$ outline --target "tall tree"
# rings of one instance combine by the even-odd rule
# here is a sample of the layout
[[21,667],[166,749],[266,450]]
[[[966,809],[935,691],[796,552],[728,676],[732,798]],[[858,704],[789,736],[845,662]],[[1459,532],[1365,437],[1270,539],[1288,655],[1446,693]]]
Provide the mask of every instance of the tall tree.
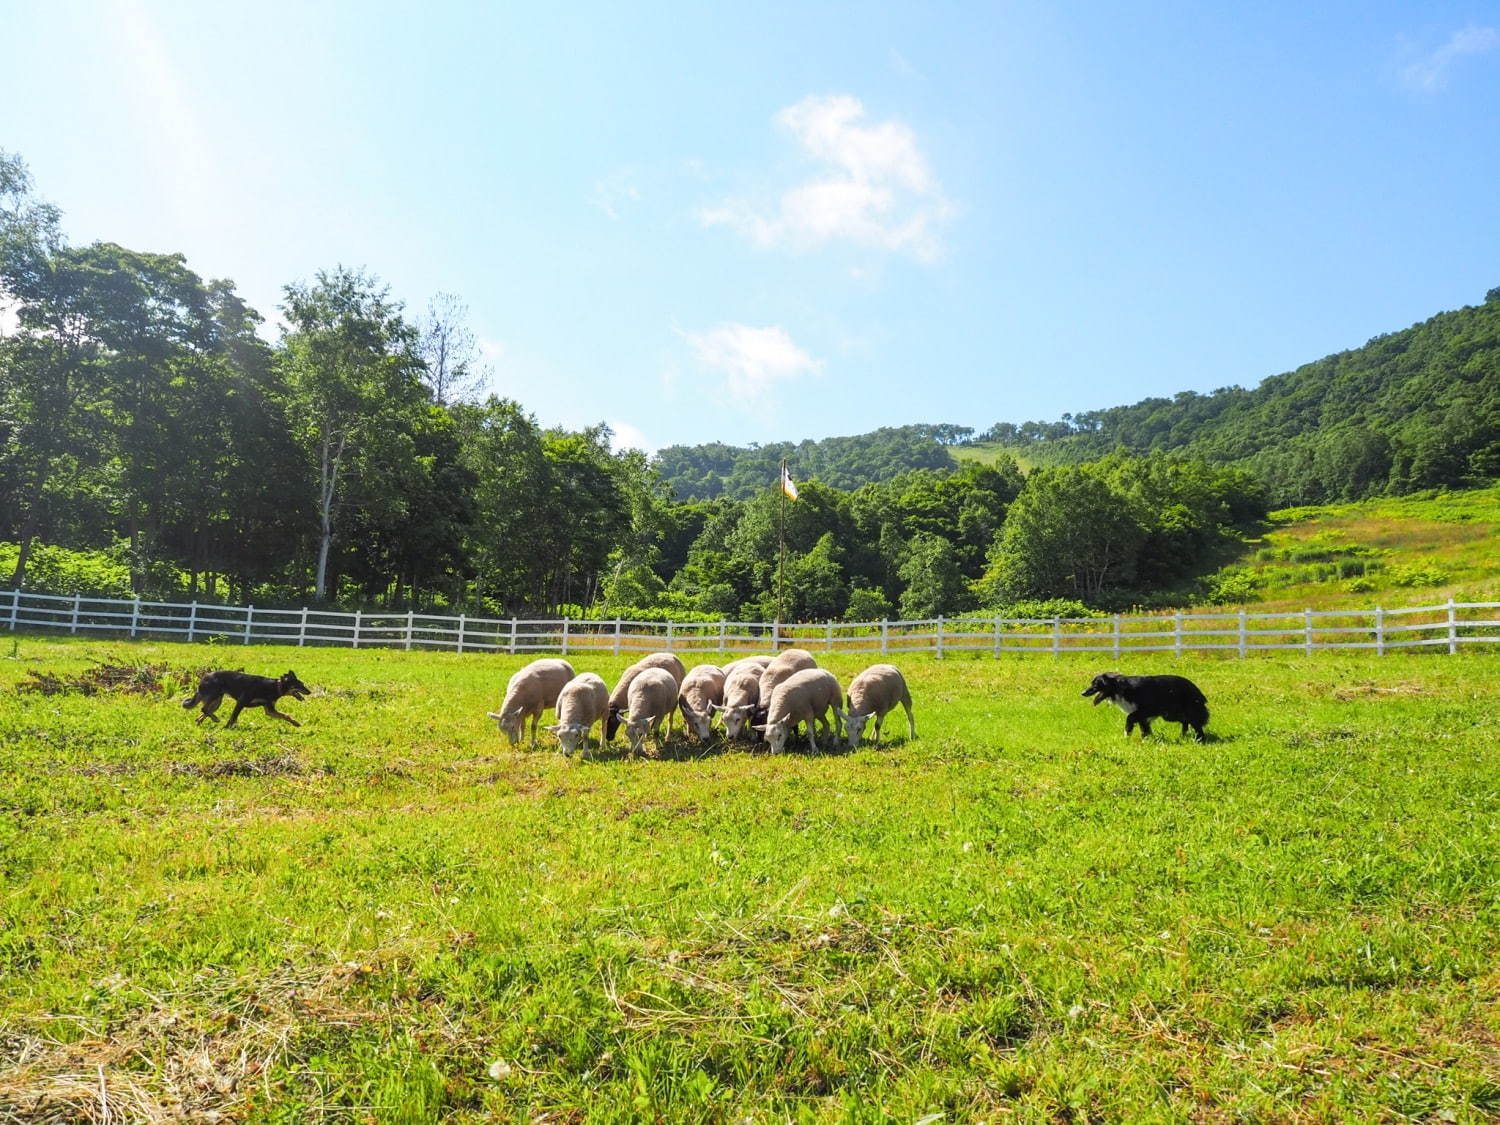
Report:
[[461,401],[471,401],[483,387],[488,377],[474,333],[467,326],[468,307],[456,294],[441,292],[433,297],[418,325],[418,351],[426,368],[424,378],[438,404],[449,405]]
[[282,342],[282,363],[287,390],[289,423],[312,464],[317,484],[315,503],[318,520],[314,597],[323,601],[328,595],[328,565],[343,501],[350,488],[348,469],[358,460],[371,471],[363,483],[370,489],[379,470],[379,452],[411,426],[413,413],[426,402],[414,331],[403,318],[400,304],[392,300],[387,287],[363,271],[340,267],[331,272],[320,271],[312,284],[287,285],[283,308],[289,327]]

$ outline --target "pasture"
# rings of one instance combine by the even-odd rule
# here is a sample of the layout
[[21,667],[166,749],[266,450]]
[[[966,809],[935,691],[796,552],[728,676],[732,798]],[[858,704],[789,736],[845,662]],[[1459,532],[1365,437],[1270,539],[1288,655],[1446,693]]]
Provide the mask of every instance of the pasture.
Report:
[[[1491,1120],[1500,1110],[1500,723],[1491,655],[1331,655],[1137,661],[1122,670],[1183,672],[1209,695],[1213,741],[1200,746],[1161,722],[1152,741],[1124,740],[1121,713],[1080,698],[1098,658],[904,659],[920,737],[893,714],[882,750],[777,756],[676,742],[662,758],[565,759],[552,748],[510,750],[485,715],[524,658],[387,651],[129,644],[21,636],[0,659],[0,1120],[239,1121],[813,1122]],[[196,725],[179,704],[199,670],[296,671],[314,694],[284,705],[301,729],[247,710],[234,730]],[[104,664],[138,667],[142,691],[90,674]],[[628,658],[570,659],[612,682]],[[846,684],[863,659],[818,655]]]

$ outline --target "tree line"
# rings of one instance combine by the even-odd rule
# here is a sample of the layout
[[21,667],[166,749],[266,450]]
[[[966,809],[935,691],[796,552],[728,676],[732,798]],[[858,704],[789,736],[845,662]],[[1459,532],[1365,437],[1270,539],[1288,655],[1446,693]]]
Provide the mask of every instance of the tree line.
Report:
[[1092,460],[1112,451],[1178,453],[1248,469],[1263,482],[1275,506],[1358,500],[1381,495],[1399,495],[1430,488],[1468,486],[1500,476],[1500,289],[1488,291],[1483,304],[1442,313],[1405,330],[1376,337],[1365,344],[1267,379],[1254,389],[1226,387],[1205,395],[1185,390],[1170,398],[1152,397],[1131,405],[1062,416],[1057,422],[998,423],[975,438],[1026,453],[1027,458],[1059,464]]
[[[964,426],[905,426],[867,436],[744,450],[674,447],[651,462],[638,451],[613,452],[608,427],[544,428],[514,400],[479,396],[480,360],[458,299],[443,297],[414,319],[372,273],[340,266],[284,286],[279,340],[262,339],[262,319],[226,280],[204,280],[179,255],[142,252],[106,242],[74,246],[63,236],[60,212],[37,196],[22,160],[0,152],[0,305],[12,323],[0,336],[0,525],[10,587],[25,588],[37,545],[101,553],[124,567],[134,594],[246,602],[461,609],[479,613],[638,613],[797,620],[927,617],[1044,598],[1099,605],[1137,602],[1162,583],[1184,580],[1266,505],[1249,473],[1159,455],[1024,472],[1012,458],[955,467],[947,448],[972,436]],[[802,490],[786,502],[775,486],[780,458],[790,457]],[[672,483],[692,473],[720,482],[675,496]]]

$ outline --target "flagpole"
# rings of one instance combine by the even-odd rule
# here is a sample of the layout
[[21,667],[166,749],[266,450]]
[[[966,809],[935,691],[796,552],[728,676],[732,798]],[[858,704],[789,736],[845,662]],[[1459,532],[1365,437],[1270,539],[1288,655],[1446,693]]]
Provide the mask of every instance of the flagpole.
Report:
[[777,624],[783,622],[784,598],[784,569],[786,549],[785,536],[785,511],[786,495],[785,482],[787,478],[787,462],[782,458],[777,486],[779,501],[778,535],[779,539],[778,588]]

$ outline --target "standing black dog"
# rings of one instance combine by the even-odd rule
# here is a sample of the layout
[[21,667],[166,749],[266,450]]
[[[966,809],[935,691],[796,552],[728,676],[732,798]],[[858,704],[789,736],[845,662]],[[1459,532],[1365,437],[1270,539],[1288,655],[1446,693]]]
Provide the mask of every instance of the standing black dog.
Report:
[[1128,676],[1114,672],[1099,674],[1082,693],[1083,697],[1093,696],[1094,705],[1107,701],[1112,702],[1127,714],[1125,731],[1127,738],[1137,724],[1141,727],[1143,738],[1151,734],[1150,722],[1154,717],[1181,724],[1181,733],[1185,736],[1190,726],[1194,729],[1198,742],[1205,739],[1204,727],[1210,719],[1205,696],[1189,679],[1175,675]]
[[226,694],[235,700],[235,707],[225,727],[233,727],[241,711],[247,707],[262,707],[268,715],[283,719],[294,726],[301,726],[296,720],[276,709],[275,702],[287,694],[301,701],[310,691],[290,669],[280,679],[253,675],[238,671],[216,671],[203,676],[194,695],[183,702],[183,707],[190,709],[201,702],[202,712],[197,721],[200,725],[204,719],[217,719],[214,713]]

